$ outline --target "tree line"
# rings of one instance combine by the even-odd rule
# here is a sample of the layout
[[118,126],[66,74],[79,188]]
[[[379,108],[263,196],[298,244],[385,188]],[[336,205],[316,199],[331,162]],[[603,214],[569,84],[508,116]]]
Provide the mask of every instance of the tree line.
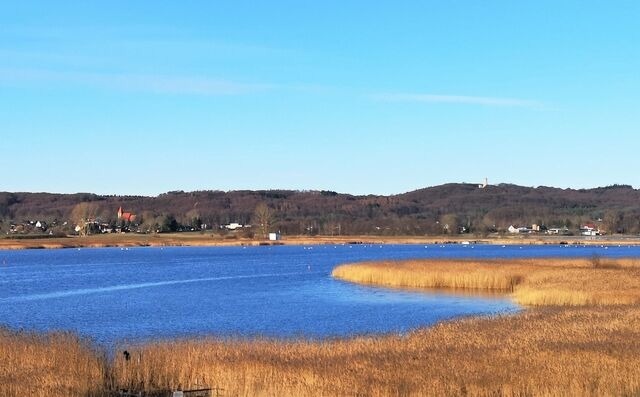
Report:
[[[386,196],[345,194],[329,191],[295,191],[289,190],[168,192],[155,197],[98,195],[87,193],[69,194],[0,192],[0,232],[7,233],[12,224],[36,220],[43,221],[64,233],[83,219],[119,227],[133,227],[131,231],[152,232],[186,231],[206,229],[224,231],[224,226],[233,223],[252,225],[251,233],[263,236],[272,230],[291,235],[428,235],[467,233],[480,235],[505,231],[510,225],[522,226],[535,224],[550,227],[566,227],[573,230],[588,222],[597,222],[601,228],[609,233],[640,234],[640,191],[626,185],[615,185],[592,189],[561,189],[549,187],[528,187],[506,184],[490,186],[480,190],[476,184],[446,184],[397,195]],[[120,206],[136,215],[135,225],[125,225],[117,219],[116,211]]]

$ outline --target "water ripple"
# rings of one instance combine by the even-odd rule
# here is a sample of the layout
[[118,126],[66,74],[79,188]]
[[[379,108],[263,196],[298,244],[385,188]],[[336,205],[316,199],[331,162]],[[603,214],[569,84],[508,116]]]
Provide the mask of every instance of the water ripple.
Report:
[[23,295],[5,298],[0,299],[0,302],[22,302],[44,300],[74,296],[96,294],[127,290],[148,288],[171,285],[214,281],[218,281],[240,279],[248,279],[276,277],[310,274],[320,272],[291,272],[287,273],[274,273],[213,277],[162,281],[115,285],[102,287],[57,291],[47,293]]

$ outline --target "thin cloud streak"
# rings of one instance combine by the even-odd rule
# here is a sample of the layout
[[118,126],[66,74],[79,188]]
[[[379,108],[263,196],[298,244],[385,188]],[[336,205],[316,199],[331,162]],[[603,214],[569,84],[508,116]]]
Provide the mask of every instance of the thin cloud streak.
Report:
[[52,84],[61,83],[74,84],[93,88],[106,89],[113,89],[121,91],[134,91],[159,94],[217,96],[230,95],[240,95],[266,91],[276,87],[272,84],[262,84],[242,83],[228,80],[186,76],[155,75],[123,73],[119,74],[97,73],[88,73],[84,72],[78,73],[31,69],[26,70],[0,69],[0,84],[14,85],[21,83],[48,83]]
[[385,93],[372,95],[372,99],[385,102],[418,102],[429,103],[452,104],[479,105],[484,106],[507,107],[513,107],[542,108],[543,104],[536,101],[511,98],[475,96],[455,95],[429,94],[402,93]]
[[[16,86],[25,84],[52,85],[63,83],[84,87],[131,92],[178,95],[223,96],[244,95],[269,91],[276,89],[285,89],[304,92],[311,94],[322,94],[335,93],[341,90],[331,86],[307,84],[297,84],[289,85],[261,83],[246,83],[222,79],[216,79],[207,77],[154,74],[80,72],[71,72],[43,69],[0,69],[0,85]],[[537,101],[512,98],[454,95],[406,93],[382,93],[369,95],[370,99],[383,102],[404,102],[475,105],[497,107],[520,107],[538,109],[546,109],[545,105]]]
[[11,37],[15,40],[36,40],[50,44],[51,42],[81,44],[89,43],[96,46],[96,39],[102,44],[121,46],[132,46],[138,48],[159,47],[188,47],[196,49],[223,50],[230,52],[252,53],[257,55],[273,53],[278,54],[292,54],[291,49],[241,42],[224,40],[213,37],[195,39],[187,37],[180,38],[182,31],[178,29],[172,29],[166,26],[162,26],[161,30],[153,26],[137,26],[136,29],[124,26],[116,27],[111,26],[73,27],[61,26],[36,27],[12,26],[1,27],[0,32],[6,37]]

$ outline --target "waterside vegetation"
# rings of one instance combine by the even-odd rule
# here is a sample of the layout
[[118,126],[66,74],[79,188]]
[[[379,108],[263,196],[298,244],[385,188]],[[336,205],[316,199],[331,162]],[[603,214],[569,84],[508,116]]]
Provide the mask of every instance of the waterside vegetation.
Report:
[[522,305],[537,306],[624,305],[640,303],[640,259],[606,259],[595,256],[588,259],[524,259],[502,260],[414,260],[398,262],[391,261],[383,262],[350,264],[338,266],[333,270],[332,275],[337,278],[357,283],[406,288],[444,288],[501,291],[512,294],[515,301]]
[[69,333],[57,333],[42,334],[12,331],[0,328],[0,396],[12,397],[21,396],[47,397],[52,396],[83,396],[91,394],[98,395],[104,389],[103,384],[106,369],[104,356],[88,341]]

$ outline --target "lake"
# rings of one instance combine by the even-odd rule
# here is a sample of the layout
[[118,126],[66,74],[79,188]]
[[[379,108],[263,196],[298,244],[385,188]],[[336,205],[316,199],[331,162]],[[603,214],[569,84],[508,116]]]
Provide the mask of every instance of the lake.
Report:
[[463,316],[504,314],[518,311],[519,307],[504,297],[473,296],[434,292],[412,292],[360,286],[332,279],[329,272],[338,264],[365,260],[424,258],[588,257],[594,254],[613,257],[640,256],[640,247],[628,247],[446,245],[328,245],[308,246],[119,248],[0,251],[0,323],[15,329],[39,330],[72,330],[106,346],[119,342],[210,335],[226,337],[265,337],[318,339],[376,333],[401,333],[444,320]]

